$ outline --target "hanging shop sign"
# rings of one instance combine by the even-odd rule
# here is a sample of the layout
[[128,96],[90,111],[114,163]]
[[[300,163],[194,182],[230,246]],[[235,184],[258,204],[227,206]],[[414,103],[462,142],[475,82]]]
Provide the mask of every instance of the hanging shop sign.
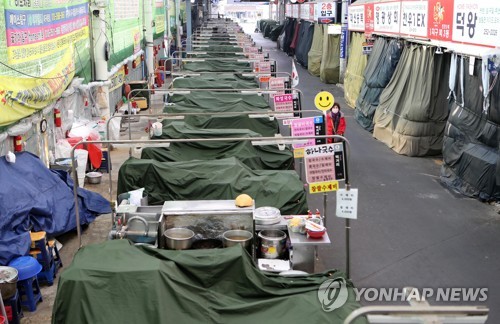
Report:
[[364,32],[365,30],[365,36],[370,37],[374,31],[374,4],[372,3],[368,3],[364,5],[365,15],[365,27]]
[[396,2],[378,3],[374,4],[374,32],[382,33],[399,34],[401,5],[401,2],[397,1]]
[[372,51],[373,47],[373,42],[363,42],[362,45],[362,53],[365,55],[370,55]]
[[165,6],[163,2],[165,2],[162,0],[155,0],[154,3],[155,8],[154,9],[155,18],[154,26],[155,30],[155,34],[159,34],[165,31],[165,20],[166,22],[165,15]]
[[348,34],[348,30],[346,27],[342,26],[341,28],[340,51],[340,57],[341,59],[345,59],[347,56],[347,44]]
[[[271,77],[269,80],[269,88],[270,90],[283,89],[287,87],[286,84],[285,77]],[[274,96],[279,95],[283,95],[284,93],[284,91],[279,91],[275,94],[271,94],[271,98],[274,98]]]
[[400,33],[403,35],[408,35],[420,37],[425,38],[427,37],[428,9],[428,2],[424,1],[402,1],[401,6],[401,16]]
[[364,5],[353,5],[348,7],[348,29],[351,31],[364,31],[365,29],[365,9]]
[[293,95],[291,94],[284,94],[282,95],[275,95],[273,99],[274,103],[274,110],[277,112],[290,112],[290,114],[283,114],[275,117],[278,119],[281,119],[293,117]]
[[42,58],[73,46],[74,43],[80,40],[88,38],[89,28],[89,14],[87,1],[77,1],[61,0],[46,4],[42,1],[5,1],[5,25],[7,52],[7,59],[10,64],[18,64]]
[[428,37],[433,40],[452,41],[453,14],[453,1],[428,0],[428,16],[429,22]]
[[[323,116],[317,116],[315,117],[310,117],[306,118],[294,119],[290,121],[291,131],[291,136],[316,136],[325,135],[325,132],[323,120],[324,120]],[[316,145],[325,143],[325,139],[316,139],[312,138],[307,140],[307,143],[301,144],[293,144],[295,158],[302,158],[304,155],[304,147]]]
[[316,13],[315,15],[319,24],[332,24],[336,22],[337,10],[336,11],[337,8],[336,3],[332,2],[320,2],[316,3]]
[[[345,157],[342,143],[336,143],[332,144],[327,144],[304,147],[304,159],[306,174],[306,180],[309,185],[311,193],[338,190],[338,182],[336,187],[334,183],[345,179]],[[321,190],[317,191],[319,185]],[[315,190],[311,191],[314,186]]]
[[455,42],[493,47],[498,45],[500,33],[500,1],[495,1],[454,0],[453,22],[452,39]]

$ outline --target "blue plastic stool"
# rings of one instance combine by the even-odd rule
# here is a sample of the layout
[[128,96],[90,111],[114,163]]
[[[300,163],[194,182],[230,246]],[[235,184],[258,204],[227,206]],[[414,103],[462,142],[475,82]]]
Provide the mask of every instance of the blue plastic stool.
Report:
[[[24,317],[23,316],[23,313],[21,305],[21,300],[20,300],[18,291],[16,289],[16,292],[14,296],[9,299],[5,300],[3,300],[7,315],[8,315],[9,324],[19,324],[20,322],[20,318]],[[10,307],[10,311],[9,313],[9,309]]]
[[35,258],[28,256],[24,256],[13,259],[8,265],[15,268],[18,270],[18,279],[17,286],[22,306],[26,306],[31,312],[36,311],[36,303],[43,301],[37,277],[37,275],[42,270],[42,266],[40,264]]

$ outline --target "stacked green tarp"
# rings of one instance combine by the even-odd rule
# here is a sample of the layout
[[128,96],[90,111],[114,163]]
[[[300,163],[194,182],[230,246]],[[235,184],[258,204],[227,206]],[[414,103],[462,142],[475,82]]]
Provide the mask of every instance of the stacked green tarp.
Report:
[[256,89],[260,87],[254,76],[245,77],[240,74],[214,74],[203,74],[194,77],[188,76],[175,78],[173,81],[173,88],[194,89]]
[[349,58],[346,70],[344,84],[344,91],[346,103],[353,108],[359,95],[364,78],[363,74],[367,63],[367,55],[363,55],[363,42],[365,42],[365,37],[363,33],[353,32],[349,50]]
[[208,161],[161,162],[153,160],[130,158],[123,163],[119,171],[117,191],[118,195],[135,189],[144,188],[148,195],[150,205],[162,205],[164,201],[183,200],[221,200],[234,199],[243,192],[254,198],[257,207],[270,206],[280,209],[282,215],[306,214],[307,210],[307,196],[303,184],[294,170],[287,171],[263,170],[253,170],[234,157],[230,158]]
[[228,53],[234,52],[238,53],[239,52],[243,52],[243,48],[240,46],[236,45],[232,44],[234,45],[209,45],[208,47],[204,46],[200,46],[195,50],[199,50],[203,52],[230,52]]
[[[226,142],[219,141],[215,142],[173,143],[167,148],[155,148],[151,147],[142,149],[141,159],[152,159],[164,162],[174,162],[196,160],[205,160],[218,159],[230,157],[236,157],[246,165],[255,170],[261,169],[278,170],[293,169],[293,155],[289,147],[281,151],[276,145],[256,146],[252,146],[251,141],[228,141]],[[162,128],[162,136],[154,136],[155,139],[178,139],[223,138],[249,138],[260,137],[261,135],[255,132],[245,129],[199,129],[186,124],[181,121],[174,121]]]
[[[325,83],[334,84],[339,83],[340,63],[340,35],[331,35],[327,33],[327,25],[323,25],[323,46],[321,62],[320,71],[320,80]],[[349,63],[351,59],[350,57]]]
[[235,60],[206,60],[201,62],[183,62],[183,70],[195,72],[254,72],[249,62],[239,62]]
[[314,24],[314,34],[313,39],[310,50],[308,54],[308,70],[312,75],[316,76],[320,76],[320,71],[323,52],[323,36],[324,38],[323,31],[324,29],[322,24]]
[[371,132],[373,131],[373,119],[376,109],[379,104],[380,95],[389,82],[399,61],[402,50],[402,45],[398,40],[392,39],[378,38],[375,42],[366,67],[364,75],[364,79],[360,93],[356,102],[356,107],[354,115],[355,119],[362,127]]
[[[303,277],[290,278],[268,274],[255,268],[253,260],[241,246],[221,249],[187,250],[180,251],[155,249],[145,246],[135,246],[127,240],[112,240],[97,244],[88,245],[78,250],[71,264],[61,275],[53,308],[52,324],[65,323],[79,324],[88,323],[101,324],[136,323],[229,323],[250,324],[275,322],[277,317],[281,323],[342,323],[348,315],[361,306],[356,300],[352,282],[341,272],[332,270]],[[344,283],[346,303],[340,307],[329,312],[322,310],[322,303],[318,298],[318,289],[327,281]],[[353,323],[362,324],[367,323],[363,318]]]
[[375,112],[373,136],[400,154],[411,156],[435,155],[441,153],[443,140],[444,129],[448,116],[450,106],[447,99],[448,91],[448,81],[450,65],[450,54],[436,54],[434,48],[420,45],[412,45],[404,48],[400,61],[391,80],[380,96],[380,103]]
[[[500,202],[500,82],[495,82],[495,77],[489,75],[485,76],[481,60],[476,59],[473,63],[469,57],[460,57],[452,66],[461,66],[456,71],[457,76],[463,75],[463,83],[457,79],[451,99],[453,99],[452,107],[445,130],[443,145],[443,165],[441,171],[441,181],[454,190],[468,196],[478,198],[484,201],[495,201]],[[483,94],[481,90],[484,86],[483,79],[490,81],[490,91],[488,95],[489,106],[485,106]],[[473,73],[469,73],[470,66],[473,66]]]
[[[163,112],[170,113],[228,113],[222,116],[200,115],[191,115],[184,118],[185,123],[194,127],[205,129],[217,128],[224,129],[248,129],[258,133],[266,137],[272,137],[279,132],[279,125],[277,119],[271,120],[268,118],[251,118],[246,114],[240,114],[243,112],[250,112],[263,113],[270,109],[269,105],[263,97],[256,94],[226,93],[203,91],[198,91],[187,95],[175,94],[167,98],[169,102]],[[164,119],[163,124],[167,125],[173,121]]]

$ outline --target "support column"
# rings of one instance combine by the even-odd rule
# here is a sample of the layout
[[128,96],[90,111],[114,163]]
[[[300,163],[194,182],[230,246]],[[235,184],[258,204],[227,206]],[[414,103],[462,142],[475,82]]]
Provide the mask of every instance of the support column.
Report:
[[153,27],[152,4],[152,0],[143,0],[143,10],[144,14],[143,27],[146,49],[146,65],[148,73],[147,78],[150,85],[154,83],[154,58],[153,49],[154,45],[153,38]]
[[187,29],[186,34],[186,42],[187,40],[186,47],[186,51],[191,51],[191,45],[192,25],[192,18],[191,9],[192,5],[191,0],[186,0],[186,19],[187,17],[186,26]]
[[106,56],[106,45],[107,41],[106,32],[106,20],[105,9],[106,7],[103,1],[99,1],[92,8],[92,36],[93,42],[92,47],[94,59],[94,74],[95,80],[100,81],[106,81],[108,78],[108,70]]

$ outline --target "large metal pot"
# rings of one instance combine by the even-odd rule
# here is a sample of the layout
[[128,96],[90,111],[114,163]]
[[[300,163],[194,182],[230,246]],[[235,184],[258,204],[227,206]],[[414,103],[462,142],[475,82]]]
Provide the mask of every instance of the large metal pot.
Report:
[[280,230],[264,230],[259,232],[258,236],[260,240],[260,249],[262,257],[268,259],[273,259],[282,258],[286,250],[286,241],[287,237],[286,233]]
[[168,249],[177,250],[182,250],[189,249],[192,244],[193,238],[195,234],[192,230],[185,228],[170,228],[165,231],[163,235],[165,236],[166,240],[166,244]]
[[88,172],[90,173],[86,173],[86,178],[88,183],[91,184],[100,184],[101,182],[102,177],[102,173],[98,172]]
[[223,237],[224,247],[229,247],[234,246],[239,244],[240,245],[244,248],[248,248],[251,246],[251,242],[254,235],[250,232],[245,230],[230,230],[223,233]]
[[15,295],[17,287],[18,276],[18,272],[16,268],[4,266],[0,266],[0,291],[3,299],[5,300],[9,299]]

